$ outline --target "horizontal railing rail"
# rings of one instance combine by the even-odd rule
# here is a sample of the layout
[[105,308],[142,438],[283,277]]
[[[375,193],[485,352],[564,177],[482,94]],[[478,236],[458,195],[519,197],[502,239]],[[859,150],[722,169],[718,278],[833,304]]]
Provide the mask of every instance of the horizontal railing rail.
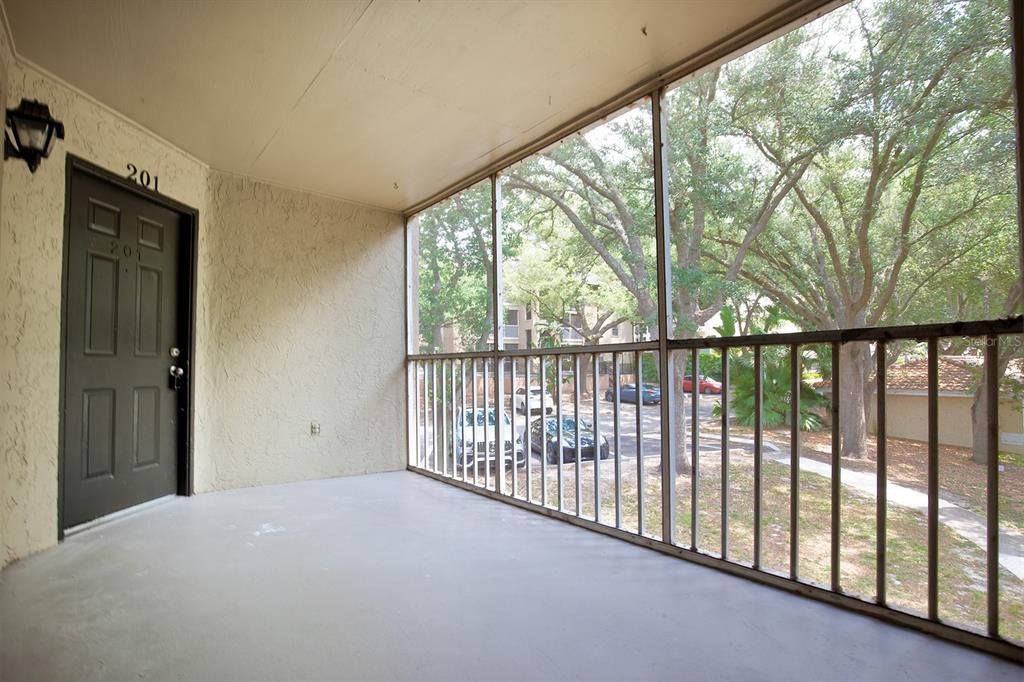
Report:
[[[408,356],[410,389],[409,468],[516,505],[766,583],[842,605],[1020,661],[1024,659],[1024,648],[1001,630],[999,407],[1002,397],[997,370],[1005,336],[1024,334],[1024,316],[999,320],[600,345]],[[973,339],[984,398],[984,509],[981,534],[972,540],[984,554],[985,607],[982,627],[943,618],[951,600],[939,587],[951,558],[942,552],[940,489],[940,340],[953,337]],[[927,377],[926,454],[920,463],[926,504],[919,507],[925,526],[922,580],[928,584],[919,614],[894,599],[887,578],[892,570],[889,524],[892,512],[887,395],[892,368],[887,361],[887,345],[898,340],[922,343]],[[842,346],[852,343],[873,344],[875,479],[867,485],[861,472],[847,474],[842,456]],[[844,523],[853,485],[859,495],[874,496],[871,595],[856,594],[844,584]],[[815,350],[816,375],[830,375],[831,383],[815,399],[826,406],[818,416],[831,427],[830,451],[813,461],[804,456],[801,390],[809,373],[803,350]],[[765,393],[778,390],[783,375],[787,427],[776,427],[778,446],[765,441]],[[827,534],[817,537],[817,560],[803,554],[808,542],[804,504],[826,504]],[[752,423],[750,439],[739,435],[736,397],[744,371],[750,379],[742,384]],[[767,349],[783,347],[789,359],[767,380]],[[661,379],[644,380],[644,368],[661,369],[667,363],[674,368],[668,385]],[[711,370],[720,374],[720,383],[697,380]],[[720,390],[714,406],[701,393]],[[778,510],[780,490],[786,491],[784,509]],[[687,495],[676,495],[679,484],[690,486]],[[652,406],[667,400],[668,412]],[[702,483],[713,473],[721,482]],[[541,387],[539,394],[516,389]],[[766,533],[770,513],[775,525]]]
[[[808,345],[836,342],[840,343],[906,340],[925,340],[932,337],[981,336],[989,334],[1001,335],[1022,333],[1024,316],[987,321],[972,321],[919,325],[909,325],[857,328],[724,337],[706,337],[683,339],[667,339],[668,349],[713,349],[763,346]],[[617,343],[594,346],[537,347],[526,349],[498,350],[498,356],[519,357],[543,355],[562,355],[659,350],[659,341],[649,341]],[[470,358],[494,358],[495,350],[408,354],[408,361]]]

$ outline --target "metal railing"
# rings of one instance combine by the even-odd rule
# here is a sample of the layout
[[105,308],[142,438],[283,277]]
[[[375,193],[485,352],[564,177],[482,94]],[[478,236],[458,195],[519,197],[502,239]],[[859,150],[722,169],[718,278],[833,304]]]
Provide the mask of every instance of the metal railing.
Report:
[[[409,356],[409,469],[504,501],[654,549],[912,627],[1019,661],[1024,660],[1024,648],[1000,632],[999,391],[996,370],[1001,338],[1024,332],[1024,317],[1003,320],[899,327],[818,331],[787,334],[657,341],[615,345]],[[985,350],[983,382],[986,398],[985,540],[986,626],[980,629],[940,619],[939,368],[939,342],[946,337],[969,337]],[[887,593],[889,486],[887,447],[887,344],[904,341],[921,343],[927,348],[927,457],[926,466],[927,590],[926,607],[919,614],[893,604]],[[842,577],[844,485],[841,451],[841,347],[850,343],[872,344],[875,358],[875,556],[874,595],[864,596],[845,591]],[[807,577],[824,573],[825,562],[814,566],[802,553],[801,388],[809,369],[802,360],[807,349],[817,350],[817,370],[831,374],[831,389],[822,418],[831,422],[831,451],[825,463],[830,473],[827,581]],[[788,571],[766,566],[765,516],[765,474],[764,406],[766,349],[788,350],[788,473]],[[738,368],[729,364],[742,351],[753,376],[753,439],[738,438],[733,404]],[[701,414],[710,405],[695,380],[685,395],[675,378],[721,370],[721,390],[716,415]],[[734,446],[744,440],[752,462],[753,490],[742,489],[729,475],[737,457]],[[751,509],[752,552],[734,546],[734,512],[740,506]],[[700,490],[708,461],[720,467],[718,497],[709,510]],[[543,387],[539,403],[525,395],[521,413],[515,400],[516,387]],[[631,392],[621,380],[623,360],[634,368],[636,389]],[[656,399],[640,388],[641,383],[660,385],[662,406],[645,407]],[[705,534],[700,524],[711,519],[721,528],[719,534]],[[677,500],[677,479],[689,483],[689,495]],[[645,366],[657,371],[658,380],[642,382]],[[688,455],[688,467],[679,471],[676,457]],[[720,450],[707,450],[717,431]],[[708,364],[709,350],[715,350],[717,368]],[[687,371],[674,372],[680,361]]]

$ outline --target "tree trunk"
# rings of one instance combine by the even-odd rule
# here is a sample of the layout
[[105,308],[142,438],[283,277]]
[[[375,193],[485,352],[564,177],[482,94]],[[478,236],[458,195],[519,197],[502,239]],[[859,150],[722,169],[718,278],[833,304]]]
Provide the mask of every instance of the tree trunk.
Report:
[[972,442],[973,448],[972,461],[981,464],[986,464],[988,460],[988,454],[986,445],[987,437],[987,417],[988,403],[985,383],[984,380],[976,390],[971,409],[972,431]]
[[[687,371],[687,365],[682,357],[677,357],[674,366],[672,379],[673,387],[665,387],[669,390],[675,390],[677,398],[673,418],[673,430],[674,446],[676,454],[676,473],[688,475],[691,473],[691,460],[688,445],[685,402],[682,391],[682,380]],[[663,393],[663,399],[668,399],[668,392]]]
[[[988,353],[985,353],[982,368],[982,380],[975,393],[971,408],[972,432],[972,461],[984,465],[988,461],[987,442],[987,417],[988,405],[986,385],[984,378],[987,374]],[[1012,354],[1008,352],[1000,352],[996,370],[997,382],[1001,381],[1006,371]]]
[[870,347],[865,343],[848,343],[840,346],[839,365],[840,369],[839,374],[840,385],[839,389],[840,408],[839,412],[841,439],[841,457],[859,459],[867,457],[867,430],[865,388],[870,367]]

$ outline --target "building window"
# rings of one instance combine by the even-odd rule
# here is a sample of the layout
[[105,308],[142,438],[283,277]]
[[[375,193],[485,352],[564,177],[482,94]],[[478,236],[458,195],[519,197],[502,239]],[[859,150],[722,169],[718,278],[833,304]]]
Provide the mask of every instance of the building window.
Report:
[[[503,337],[507,339],[519,339],[519,309],[506,309],[504,315]],[[508,343],[505,348],[509,348]]]
[[575,312],[570,312],[567,317],[565,322],[562,327],[561,334],[561,338],[563,342],[574,343],[583,342],[583,337],[578,330],[583,321],[581,315]]

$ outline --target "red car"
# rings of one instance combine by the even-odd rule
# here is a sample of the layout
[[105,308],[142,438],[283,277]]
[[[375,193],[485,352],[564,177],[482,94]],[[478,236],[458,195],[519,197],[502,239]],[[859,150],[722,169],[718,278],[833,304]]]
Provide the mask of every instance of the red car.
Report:
[[[704,394],[721,394],[722,386],[720,382],[708,376],[701,375],[699,378],[698,391]],[[682,381],[682,390],[687,393],[692,393],[693,389],[693,380],[692,375],[686,375]]]

